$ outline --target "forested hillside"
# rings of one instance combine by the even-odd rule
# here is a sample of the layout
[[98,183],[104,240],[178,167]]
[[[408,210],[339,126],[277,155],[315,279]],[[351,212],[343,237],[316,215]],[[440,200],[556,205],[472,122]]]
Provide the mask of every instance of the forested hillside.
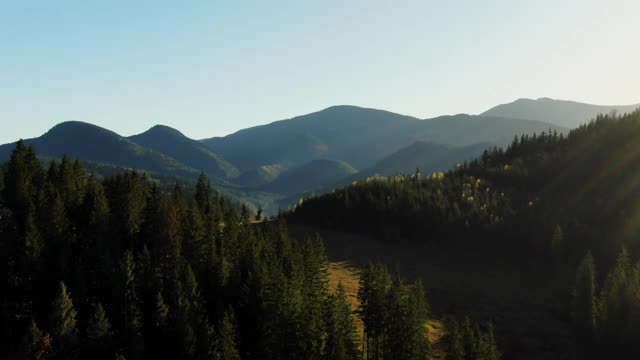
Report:
[[633,266],[640,257],[639,235],[640,189],[637,185],[640,166],[640,111],[625,115],[603,115],[566,135],[551,133],[517,137],[506,149],[491,148],[476,160],[460,164],[449,172],[372,178],[323,196],[307,199],[290,214],[293,220],[363,233],[394,243],[430,244],[437,247],[468,249],[480,246],[507,257],[523,255],[538,258],[541,266],[555,268],[558,275],[549,286],[578,269],[575,282],[566,280],[564,295],[555,293],[558,303],[553,316],[567,319],[567,327],[574,329],[575,347],[563,351],[578,353],[580,358],[590,357],[599,358],[613,354],[620,359],[638,353],[633,345],[640,337],[640,309],[634,295],[640,291],[640,268]]
[[329,160],[314,160],[309,163],[294,169],[289,172],[282,175],[276,180],[264,187],[264,189],[275,192],[285,194],[292,194],[319,189],[328,184],[333,184],[339,181],[357,173],[357,170],[347,163],[343,161]]
[[[211,187],[203,174],[194,189],[160,186],[136,171],[117,174],[100,181],[85,172],[79,161],[52,162],[48,168],[42,166],[32,148],[19,142],[0,174],[0,248],[2,271],[0,357],[11,359],[140,359],[144,358],[209,359],[428,359],[431,353],[424,326],[431,313],[422,283],[406,284],[397,273],[393,276],[382,264],[374,262],[361,272],[358,309],[352,309],[343,290],[329,291],[327,261],[322,242],[318,237],[299,241],[289,236],[285,220],[253,224],[245,206],[239,211]],[[476,326],[473,351],[487,359],[500,358],[490,325],[485,331]],[[353,316],[358,316],[364,324],[364,334],[357,334]]]
[[[65,154],[73,158],[80,158],[103,164],[122,167],[139,169],[154,173],[167,174],[177,177],[190,178],[197,178],[199,172],[195,169],[181,163],[169,156],[142,146],[109,130],[87,123],[75,121],[69,121],[57,125],[40,137],[26,140],[25,143],[35,148],[39,156],[60,159]],[[16,144],[12,143],[0,146],[0,162],[6,162],[9,158]]]
[[221,155],[217,154],[198,141],[190,139],[175,129],[160,125],[156,125],[145,132],[128,138],[130,140],[145,147],[167,155],[177,160],[186,165],[210,175],[222,178],[235,178],[239,173],[238,169],[224,159]]
[[540,132],[551,129],[561,131],[566,129],[547,122],[506,118],[502,117],[464,115],[444,116],[423,120],[386,111],[352,106],[334,106],[317,112],[242,130],[228,136],[203,140],[205,144],[244,171],[268,164],[289,163],[296,165],[301,165],[320,158],[345,161],[358,169],[364,169],[392,153],[419,141],[433,142],[446,145],[465,146],[480,143],[499,143],[508,142],[515,134]]

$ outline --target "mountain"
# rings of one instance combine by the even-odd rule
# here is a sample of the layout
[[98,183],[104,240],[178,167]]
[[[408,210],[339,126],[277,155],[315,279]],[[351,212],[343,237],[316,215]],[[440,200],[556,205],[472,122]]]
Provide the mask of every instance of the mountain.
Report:
[[[87,123],[75,121],[68,121],[57,125],[39,138],[25,140],[25,144],[33,146],[39,155],[57,158],[61,157],[65,154],[73,158],[78,157],[88,161],[110,164],[121,167],[134,168],[164,174],[170,174],[175,176],[195,178],[199,172],[195,169],[187,166],[168,156],[142,146],[109,130]],[[16,144],[11,143],[0,146],[0,161],[7,161]]]
[[550,129],[564,132],[565,128],[534,120],[507,119],[502,117],[461,115],[447,116],[424,120],[380,110],[348,106],[334,106],[321,111],[265,125],[244,129],[228,136],[201,140],[205,144],[244,171],[268,164],[276,164],[289,162],[295,165],[301,165],[320,158],[346,161],[357,168],[366,168],[388,155],[420,140],[460,146],[465,146],[483,142],[505,144],[511,140],[515,134],[542,132]]
[[339,180],[354,174],[358,171],[351,166],[351,165],[343,161],[321,159],[314,160],[300,167],[294,169],[280,177],[264,188],[267,191],[275,192],[285,194],[293,194],[317,189],[328,184],[336,183]]
[[[290,220],[305,228],[322,227],[335,235],[335,248],[345,249],[341,255],[351,261],[362,251],[385,255],[426,278],[443,282],[427,284],[427,292],[449,299],[441,304],[432,303],[432,311],[448,311],[472,296],[482,304],[474,309],[463,307],[474,316],[484,317],[492,313],[501,315],[495,321],[496,335],[504,340],[505,359],[535,359],[570,358],[572,350],[580,347],[599,356],[575,356],[579,358],[638,358],[637,341],[632,336],[622,339],[620,328],[626,326],[635,337],[640,333],[640,319],[633,316],[638,286],[635,261],[640,257],[640,187],[637,182],[640,177],[640,110],[623,116],[605,115],[562,136],[548,133],[516,139],[506,149],[493,149],[454,171],[437,178],[408,176],[362,182],[315,197],[304,199],[289,215]],[[348,243],[341,231],[356,233],[350,239],[364,239],[357,245]],[[598,334],[598,339],[580,336],[586,331]],[[531,342],[523,347],[523,336]],[[410,249],[401,255],[400,248]],[[631,290],[618,291],[617,287]]]
[[156,125],[145,132],[128,138],[130,140],[140,145],[171,157],[190,167],[206,173],[212,176],[224,178],[233,178],[239,175],[239,170],[225,160],[222,156],[216,153],[201,143],[187,137],[177,130],[166,126]]
[[630,105],[620,105],[606,106],[581,103],[572,101],[556,100],[548,98],[540,98],[536,100],[523,98],[510,103],[496,106],[481,114],[483,116],[489,116],[536,120],[543,121],[569,128],[575,128],[582,124],[586,123],[600,114],[608,114],[614,111],[620,114],[630,113],[640,107],[640,104]]
[[378,162],[373,166],[357,174],[357,176],[362,177],[371,176],[376,174],[388,176],[397,173],[407,174],[412,173],[418,168],[424,173],[429,174],[436,171],[442,171],[447,170],[464,161],[473,159],[482,154],[483,151],[491,146],[492,144],[484,143],[460,147],[417,141],[411,145],[396,152],[386,157]]
[[234,182],[241,185],[254,188],[261,187],[270,183],[277,179],[281,174],[290,168],[287,164],[275,164],[271,165],[263,165],[253,169],[244,172],[234,179]]

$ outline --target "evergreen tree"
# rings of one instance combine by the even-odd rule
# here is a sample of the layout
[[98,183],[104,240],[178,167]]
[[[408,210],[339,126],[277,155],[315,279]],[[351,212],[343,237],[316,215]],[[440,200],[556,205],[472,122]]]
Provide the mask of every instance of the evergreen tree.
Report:
[[480,360],[501,360],[501,355],[497,347],[494,334],[494,328],[492,323],[487,324],[487,329],[486,333],[480,334],[478,335],[481,340],[478,345],[477,356],[476,358]]
[[25,359],[44,360],[48,358],[52,352],[52,340],[49,334],[43,333],[38,327],[34,320],[31,321],[29,328],[22,341],[21,345],[20,356]]
[[551,247],[552,253],[555,258],[557,262],[561,262],[564,260],[565,252],[564,233],[560,225],[557,225],[553,233],[551,241]]
[[95,308],[95,311],[92,317],[90,318],[86,332],[87,338],[98,343],[108,343],[109,339],[111,335],[111,325],[106,313],[102,304],[98,303]]
[[110,358],[109,354],[109,350],[111,346],[112,338],[111,325],[106,313],[102,304],[98,303],[95,307],[94,313],[89,319],[88,325],[86,330],[87,344],[85,354],[85,356],[90,356],[94,358]]
[[136,289],[135,272],[135,262],[131,251],[126,251],[121,262],[120,268],[122,300],[121,307],[122,318],[124,327],[123,340],[128,349],[127,353],[130,358],[138,358],[143,350],[144,346],[142,336],[142,315],[140,311]]
[[634,336],[632,333],[633,326],[634,300],[638,290],[638,284],[637,275],[631,267],[630,263],[629,254],[624,247],[617,259],[614,269],[608,275],[603,289],[601,294],[599,326],[602,343],[600,346],[601,350],[607,349],[617,357],[622,357],[629,356],[632,350],[630,346],[634,341]]
[[448,343],[447,360],[467,360],[467,354],[465,348],[464,337],[464,333],[461,327],[461,323],[456,319],[454,319],[449,322],[448,327],[449,332],[448,339]]
[[574,331],[580,352],[584,351],[583,357],[590,352],[589,349],[593,344],[595,340],[596,330],[596,312],[597,308],[596,299],[596,276],[594,260],[589,252],[582,260],[577,270],[574,290],[573,294],[572,311],[573,323]]
[[341,283],[339,283],[335,294],[329,297],[328,305],[327,320],[327,338],[325,348],[325,359],[331,359],[342,360],[357,359],[359,356],[357,346],[356,331],[351,306],[348,301],[344,288]]
[[219,328],[219,339],[220,343],[219,348],[219,356],[221,360],[238,360],[241,358],[238,350],[237,337],[237,326],[234,311],[229,307],[225,312],[225,313]]
[[360,279],[360,286],[358,292],[358,298],[361,304],[358,310],[358,313],[364,324],[364,344],[363,348],[366,359],[381,359],[383,355],[384,326],[387,294],[391,285],[391,278],[386,267],[379,262],[371,263],[361,272]]
[[51,306],[50,321],[50,328],[54,339],[58,345],[56,346],[67,356],[71,354],[76,343],[78,330],[77,329],[77,314],[72,302],[70,295],[64,282],[60,282],[58,293]]

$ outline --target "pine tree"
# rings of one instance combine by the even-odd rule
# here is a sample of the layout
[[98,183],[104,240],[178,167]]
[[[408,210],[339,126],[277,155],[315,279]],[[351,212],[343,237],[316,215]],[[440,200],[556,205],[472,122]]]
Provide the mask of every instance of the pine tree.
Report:
[[58,343],[58,347],[66,354],[70,354],[72,351],[77,339],[77,314],[72,302],[70,295],[64,282],[60,282],[58,294],[54,300],[51,307],[50,322],[50,328],[55,341]]
[[22,341],[21,345],[20,356],[26,359],[43,360],[47,359],[52,352],[52,341],[50,335],[42,332],[38,327],[35,321],[32,318],[29,328]]
[[210,214],[212,204],[211,203],[211,191],[210,184],[205,174],[201,173],[199,177],[196,185],[195,194],[195,202],[200,211],[203,216],[206,216]]
[[589,252],[582,260],[577,270],[573,296],[572,309],[573,325],[574,331],[579,349],[584,349],[587,354],[595,339],[596,327],[596,276],[594,260]]
[[95,307],[94,314],[90,317],[86,331],[87,340],[86,345],[85,356],[96,358],[109,358],[109,350],[111,346],[112,338],[111,325],[106,313],[102,304],[98,303]]
[[356,332],[351,306],[348,301],[344,288],[341,283],[339,283],[335,294],[331,295],[328,301],[327,324],[327,338],[325,348],[325,358],[340,360],[357,359],[359,355],[357,347]]
[[131,359],[139,357],[144,347],[142,335],[142,315],[140,311],[136,289],[135,272],[135,262],[131,251],[126,251],[121,262],[120,268],[122,299],[121,309],[124,326],[124,341],[127,345],[128,349],[128,355]]
[[600,349],[610,349],[609,352],[619,358],[627,356],[632,352],[631,346],[635,343],[634,334],[632,334],[633,326],[632,321],[634,317],[634,303],[636,295],[638,291],[638,282],[637,275],[633,270],[630,264],[629,255],[625,247],[623,248],[617,259],[615,267],[608,275],[601,296],[601,300],[599,326],[602,343]]
[[560,225],[557,225],[553,233],[551,241],[551,247],[552,253],[556,260],[556,261],[560,263],[564,260],[565,252],[564,234],[562,229]]
[[363,348],[366,359],[381,359],[383,354],[382,342],[384,337],[384,326],[387,294],[391,286],[391,278],[386,267],[378,262],[368,264],[368,266],[362,272],[360,276],[360,286],[358,292],[358,298],[361,304],[358,310],[358,313],[364,324],[364,344]]
[[456,319],[453,319],[449,322],[448,327],[449,332],[448,339],[448,343],[449,345],[447,353],[447,360],[467,360],[467,354],[465,350],[464,335],[460,322]]
[[111,325],[106,313],[102,304],[98,303],[95,307],[94,315],[90,318],[86,332],[87,338],[94,342],[101,343],[107,343],[111,335]]
[[487,329],[486,333],[481,334],[477,335],[478,341],[476,358],[482,360],[501,360],[501,355],[497,347],[494,334],[494,327],[492,323],[487,324]]
[[155,306],[153,314],[154,327],[155,326],[159,328],[162,328],[167,325],[169,312],[169,308],[166,304],[162,295],[159,291],[156,296]]
[[219,351],[220,359],[225,360],[238,360],[241,358],[238,350],[237,337],[237,325],[233,309],[229,308],[225,311],[224,316],[219,328],[219,342],[220,340]]
[[30,213],[27,218],[26,224],[25,235],[25,252],[29,263],[33,264],[39,261],[43,251],[44,247],[44,240],[41,235],[35,223],[34,216]]

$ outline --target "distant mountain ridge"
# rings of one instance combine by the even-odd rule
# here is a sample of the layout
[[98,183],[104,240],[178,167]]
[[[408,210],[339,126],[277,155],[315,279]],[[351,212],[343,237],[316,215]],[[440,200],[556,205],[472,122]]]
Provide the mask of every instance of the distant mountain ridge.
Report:
[[[25,140],[26,144],[34,147],[39,154],[60,159],[65,154],[73,158],[77,157],[90,161],[114,165],[122,167],[133,168],[165,174],[170,173],[177,176],[188,177],[198,176],[198,171],[166,155],[144,147],[112,131],[91,124],[78,121],[68,121],[56,125],[41,137]],[[0,161],[8,159],[15,145],[11,143],[0,146]]]
[[[321,192],[373,175],[413,172],[417,166],[425,173],[447,169],[459,162],[476,157],[487,147],[508,145],[516,135],[553,131],[565,132],[569,129],[560,124],[572,125],[586,122],[597,114],[614,110],[621,112],[631,111],[637,105],[606,107],[544,98],[536,100],[521,99],[509,104],[497,106],[480,115],[458,114],[423,120],[382,110],[343,105],[331,107],[312,113],[242,130],[230,135],[197,141],[187,137],[177,130],[160,124],[140,134],[126,137],[91,124],[75,121],[60,123],[40,137],[24,141],[45,158],[60,158],[63,154],[82,158],[95,172],[108,174],[130,168],[140,169],[167,180],[178,179],[193,181],[202,172],[208,174],[213,183],[256,205],[264,205],[297,192]],[[0,145],[0,163],[9,159],[14,144]]]
[[511,103],[499,105],[488,110],[481,114],[483,116],[494,116],[518,119],[524,119],[546,121],[561,126],[569,128],[575,128],[582,124],[586,123],[600,114],[608,114],[614,111],[620,114],[630,113],[640,107],[640,103],[631,105],[596,105],[577,102],[573,101],[557,100],[548,98],[530,99],[521,98]]
[[128,139],[142,146],[159,152],[169,156],[188,166],[213,176],[224,178],[233,178],[238,176],[239,172],[237,168],[225,160],[223,157],[196,140],[190,139],[177,130],[163,125],[157,125],[140,134],[129,137]]
[[271,183],[265,186],[264,190],[285,194],[293,194],[301,192],[315,190],[328,184],[331,184],[358,172],[351,165],[343,161],[334,160],[318,159],[304,165],[284,174]]
[[348,106],[334,106],[321,111],[242,130],[228,136],[202,140],[204,144],[222,155],[237,167],[244,171],[268,164],[288,162],[298,166],[319,158],[345,161],[357,168],[367,168],[384,157],[417,141],[423,141],[460,146],[465,146],[483,142],[506,144],[517,134],[539,132],[550,130],[566,131],[566,128],[535,120],[516,120],[499,117],[463,115],[445,116],[424,120],[380,110]]
[[486,149],[490,148],[493,145],[489,143],[483,143],[460,147],[417,141],[409,146],[391,154],[378,162],[370,168],[364,170],[362,175],[370,176],[376,174],[388,176],[397,173],[405,174],[414,172],[418,169],[425,174],[429,174],[433,172],[450,170],[458,163],[476,158]]

